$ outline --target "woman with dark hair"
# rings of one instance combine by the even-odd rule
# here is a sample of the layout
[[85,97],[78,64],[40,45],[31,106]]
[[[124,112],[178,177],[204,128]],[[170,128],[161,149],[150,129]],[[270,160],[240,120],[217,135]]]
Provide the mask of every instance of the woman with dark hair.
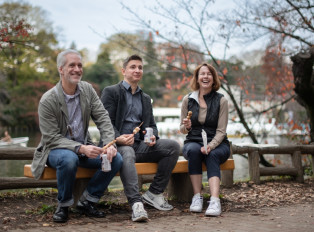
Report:
[[[182,103],[181,112],[181,119],[180,130],[182,134],[187,134],[183,149],[183,155],[188,161],[188,166],[190,177],[192,183],[194,194],[190,208],[190,212],[201,212],[203,207],[203,199],[201,195],[202,179],[202,163],[204,162],[207,168],[207,177],[211,196],[208,207],[205,213],[206,216],[219,216],[221,213],[221,206],[219,197],[220,181],[220,164],[224,163],[228,158],[230,154],[230,148],[226,133],[226,129],[228,121],[228,101],[223,95],[217,92],[221,85],[219,78],[216,71],[213,66],[203,63],[196,68],[191,83],[192,92],[185,96]],[[189,111],[193,114],[187,117]]]

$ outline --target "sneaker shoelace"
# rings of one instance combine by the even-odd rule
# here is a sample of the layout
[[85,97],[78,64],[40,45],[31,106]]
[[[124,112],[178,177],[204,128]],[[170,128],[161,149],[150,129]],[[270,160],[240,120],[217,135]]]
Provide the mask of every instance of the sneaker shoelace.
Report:
[[160,198],[161,205],[159,206],[164,207],[166,208],[171,206],[169,204],[167,200],[168,199],[166,199],[161,195],[157,197]]
[[139,204],[137,204],[134,210],[136,214],[137,214],[144,211],[143,205]]
[[216,211],[218,210],[218,202],[214,201],[208,201],[209,205],[208,209],[210,209]]
[[196,197],[192,199],[192,206],[194,207],[196,205],[200,205],[201,203],[202,197]]
[[154,194],[150,193],[148,195],[153,201],[158,202],[158,205],[159,203],[160,207],[165,208],[170,208],[171,206],[168,202],[164,197],[162,193],[157,195],[158,194]]

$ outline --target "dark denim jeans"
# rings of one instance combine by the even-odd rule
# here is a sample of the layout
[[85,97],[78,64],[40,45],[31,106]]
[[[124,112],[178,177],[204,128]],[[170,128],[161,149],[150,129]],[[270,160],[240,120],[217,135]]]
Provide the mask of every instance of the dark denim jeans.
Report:
[[120,175],[129,204],[133,206],[133,203],[142,201],[139,192],[138,182],[138,178],[135,166],[135,162],[140,163],[149,162],[153,162],[158,163],[158,169],[153,181],[149,189],[152,193],[157,194],[163,193],[170,179],[171,173],[177,162],[180,151],[180,146],[177,142],[173,140],[163,139],[159,139],[153,147],[147,146],[143,141],[139,142],[135,142],[134,146],[118,146],[118,150],[121,154],[123,158],[123,165],[120,171]]
[[188,165],[189,173],[190,175],[197,174],[202,174],[202,163],[203,161],[206,165],[207,169],[207,175],[208,179],[211,177],[216,176],[220,178],[220,164],[224,163],[229,157],[230,155],[230,146],[226,143],[222,143],[219,145],[207,155],[205,155],[201,153],[201,149],[202,145],[198,143],[194,142],[189,142],[184,145],[183,149],[183,153],[184,157],[188,160]]
[[53,149],[49,154],[47,162],[47,165],[55,169],[56,169],[57,178],[58,194],[58,202],[61,207],[65,207],[73,205],[74,202],[72,194],[77,168],[80,167],[98,169],[94,175],[90,180],[84,193],[87,200],[94,202],[98,202],[100,198],[104,195],[104,192],[113,178],[122,166],[123,161],[121,155],[118,153],[113,159],[110,172],[105,172],[101,171],[101,161],[99,155],[96,159],[84,158],[79,158],[76,153],[70,150],[66,149]]

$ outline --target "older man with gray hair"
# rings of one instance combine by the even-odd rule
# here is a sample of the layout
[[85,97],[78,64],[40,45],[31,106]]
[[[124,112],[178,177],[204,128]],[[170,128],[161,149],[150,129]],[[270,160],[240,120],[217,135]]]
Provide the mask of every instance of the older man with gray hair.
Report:
[[[57,58],[57,66],[60,76],[60,80],[57,85],[45,93],[41,98],[38,109],[39,119],[39,125],[42,136],[40,143],[35,152],[32,164],[32,172],[35,178],[39,179],[43,172],[45,164],[55,169],[57,174],[58,198],[58,206],[56,211],[53,216],[53,222],[66,222],[68,219],[68,207],[74,203],[72,192],[78,166],[79,167],[98,169],[92,178],[91,178],[76,207],[81,213],[91,217],[105,217],[104,213],[97,210],[95,205],[103,195],[105,190],[122,165],[122,157],[117,151],[115,145],[111,145],[105,150],[93,144],[89,135],[88,130],[90,118],[92,118],[100,132],[102,144],[107,144],[114,140],[115,136],[112,124],[107,111],[103,106],[93,87],[88,83],[81,80],[83,72],[82,58],[79,52],[69,49],[60,53]],[[111,163],[111,171],[105,173],[101,169],[101,163],[100,154],[106,153],[108,158]]]

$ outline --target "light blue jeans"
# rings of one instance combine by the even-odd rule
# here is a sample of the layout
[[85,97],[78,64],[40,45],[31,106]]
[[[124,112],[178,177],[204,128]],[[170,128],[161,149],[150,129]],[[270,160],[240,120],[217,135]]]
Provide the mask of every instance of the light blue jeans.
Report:
[[98,169],[88,183],[86,190],[84,191],[84,195],[86,199],[92,202],[98,202],[100,198],[104,195],[104,192],[113,178],[121,167],[123,162],[122,157],[119,152],[113,159],[111,165],[111,172],[105,172],[101,171],[101,160],[99,155],[96,159],[84,158],[79,158],[76,153],[70,150],[66,149],[53,149],[49,154],[47,162],[47,165],[55,169],[56,169],[57,178],[58,196],[59,207],[67,207],[73,205],[74,202],[72,194],[77,168],[80,167],[95,169]]

